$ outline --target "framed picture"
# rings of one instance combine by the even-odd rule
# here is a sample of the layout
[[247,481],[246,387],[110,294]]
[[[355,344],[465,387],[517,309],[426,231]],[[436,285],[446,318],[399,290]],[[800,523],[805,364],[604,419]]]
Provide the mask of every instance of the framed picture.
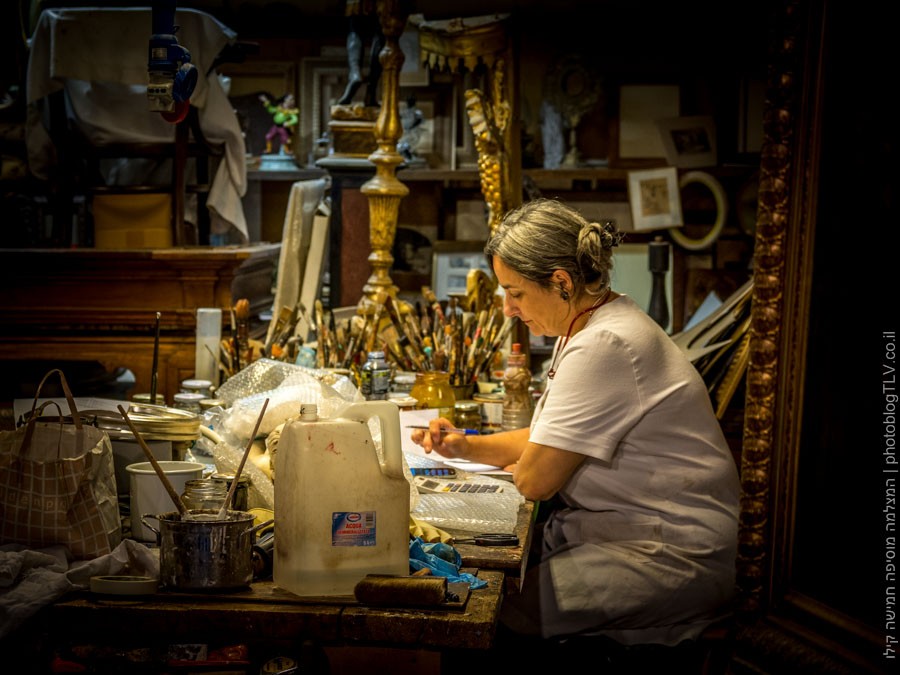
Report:
[[629,84],[620,86],[618,90],[618,116],[613,119],[611,132],[610,167],[637,167],[659,165],[665,164],[666,153],[656,125],[657,119],[670,118],[680,114],[680,89],[678,85],[656,84]]
[[348,68],[345,55],[308,57],[301,60],[300,73],[300,94],[297,98],[301,112],[299,126],[300,137],[296,153],[299,158],[312,160],[316,153],[317,144],[327,130],[331,116],[331,107],[342,96],[347,83]]
[[669,165],[680,168],[690,168],[711,167],[717,165],[717,155],[715,126],[711,116],[662,118],[656,121]]
[[634,230],[639,231],[678,227],[683,225],[679,183],[677,169],[673,167],[628,172],[628,192]]
[[470,269],[481,269],[492,274],[483,251],[485,245],[485,241],[435,241],[433,248],[432,273],[432,289],[439,300],[446,300],[452,295],[464,295],[466,291],[466,280]]

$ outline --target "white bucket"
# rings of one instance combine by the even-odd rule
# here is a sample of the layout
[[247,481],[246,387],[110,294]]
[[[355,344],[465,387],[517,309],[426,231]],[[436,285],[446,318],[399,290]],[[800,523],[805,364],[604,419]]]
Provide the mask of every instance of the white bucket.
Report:
[[[132,538],[141,541],[157,542],[157,535],[140,521],[143,515],[156,515],[171,512],[178,509],[150,461],[128,465],[125,470],[129,473],[130,491],[130,505]],[[205,465],[197,462],[179,461],[159,461],[158,463],[176,492],[181,495],[188,480],[202,478]]]

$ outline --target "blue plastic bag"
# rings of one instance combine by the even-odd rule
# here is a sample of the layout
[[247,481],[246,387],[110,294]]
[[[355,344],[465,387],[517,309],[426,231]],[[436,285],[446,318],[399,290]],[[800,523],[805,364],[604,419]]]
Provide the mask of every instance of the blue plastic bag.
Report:
[[467,573],[459,572],[462,562],[462,558],[458,551],[448,544],[439,542],[433,543],[424,543],[420,537],[415,537],[410,540],[409,550],[410,568],[416,571],[426,568],[435,576],[445,577],[451,582],[460,582],[468,584],[472,590],[486,587],[487,582]]

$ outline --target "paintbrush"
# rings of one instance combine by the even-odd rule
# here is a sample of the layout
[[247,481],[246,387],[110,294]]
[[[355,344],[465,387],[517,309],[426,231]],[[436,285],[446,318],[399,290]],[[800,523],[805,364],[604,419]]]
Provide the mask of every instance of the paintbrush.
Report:
[[234,315],[236,331],[236,344],[238,351],[238,361],[239,369],[243,369],[245,366],[249,365],[252,359],[252,350],[249,339],[250,323],[250,307],[249,300],[242,298],[237,301],[234,307]]
[[286,328],[292,324],[296,312],[291,308],[283,305],[272,328],[268,339],[263,348],[263,353],[270,356],[273,344],[278,344]]
[[325,362],[326,341],[324,315],[324,309],[323,304],[320,299],[316,299],[314,305],[315,322],[317,337],[316,363],[318,368],[325,368]]
[[153,354],[151,372],[151,381],[150,400],[152,404],[156,404],[156,399],[158,383],[158,367],[159,353],[160,325],[161,313],[156,311],[155,324],[155,332]]

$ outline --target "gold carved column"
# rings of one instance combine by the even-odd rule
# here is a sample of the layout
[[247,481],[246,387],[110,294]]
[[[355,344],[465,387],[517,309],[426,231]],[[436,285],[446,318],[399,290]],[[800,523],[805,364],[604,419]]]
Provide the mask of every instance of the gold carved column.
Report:
[[508,15],[492,15],[482,17],[460,18],[445,21],[419,22],[420,48],[430,68],[460,73],[467,71],[484,74],[483,87],[470,89],[465,92],[466,110],[478,154],[478,164],[482,193],[489,210],[488,229],[492,233],[506,212],[520,205],[522,200],[521,158],[516,63],[510,32],[507,25]]
[[399,113],[399,73],[405,58],[399,46],[399,38],[404,29],[408,15],[408,3],[401,0],[377,0],[378,16],[385,39],[385,45],[380,54],[382,69],[381,107],[375,126],[377,149],[368,158],[376,167],[376,174],[360,188],[369,200],[371,254],[367,257],[373,270],[363,289],[364,296],[359,303],[377,302],[383,292],[396,298],[397,288],[390,279],[389,271],[393,262],[391,251],[396,233],[400,201],[409,193],[409,189],[396,177],[396,169],[404,160],[395,147],[403,131]]

